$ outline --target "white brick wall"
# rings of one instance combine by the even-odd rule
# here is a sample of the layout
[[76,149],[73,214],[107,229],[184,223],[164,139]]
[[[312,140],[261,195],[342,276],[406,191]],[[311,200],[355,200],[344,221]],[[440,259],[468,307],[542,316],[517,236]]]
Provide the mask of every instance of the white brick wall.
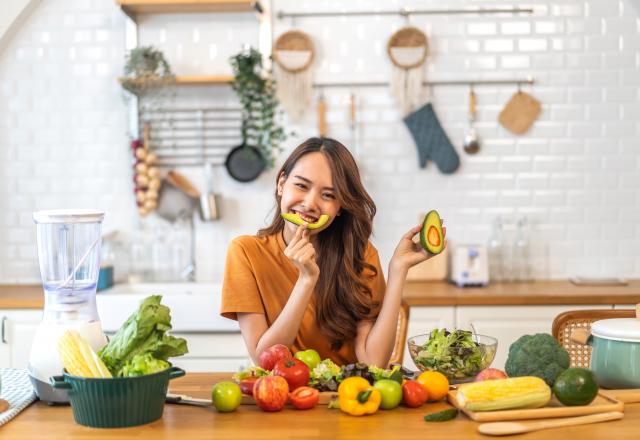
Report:
[[[638,10],[627,0],[528,2],[537,11],[531,16],[493,15],[415,16],[409,22],[427,32],[432,47],[426,74],[432,79],[535,76],[536,86],[524,88],[542,101],[543,111],[530,133],[515,137],[496,122],[496,117],[515,89],[508,87],[478,87],[478,130],[484,145],[477,156],[464,155],[461,146],[466,129],[467,88],[443,87],[433,89],[433,101],[440,119],[463,161],[457,174],[445,176],[430,162],[427,169],[418,169],[416,149],[386,88],[353,89],[361,105],[356,145],[348,128],[348,89],[327,89],[329,132],[356,151],[366,184],[378,206],[373,240],[386,263],[402,233],[411,226],[418,213],[434,207],[444,216],[451,242],[486,242],[493,217],[500,214],[511,220],[524,213],[534,222],[535,275],[539,278],[561,278],[575,274],[640,276],[640,29]],[[121,74],[124,55],[124,17],[111,0],[46,0],[39,6],[0,56],[0,283],[38,281],[34,227],[29,214],[35,209],[66,207],[98,207],[108,212],[104,230],[121,229],[134,233],[139,223],[133,205],[125,107],[116,78]],[[246,42],[256,44],[256,19],[239,14],[221,16],[159,16],[142,19],[141,44],[153,42],[164,49],[178,74],[229,73],[226,59]],[[401,17],[365,17],[297,19],[294,24],[312,35],[319,51],[314,74],[318,81],[388,80],[390,68],[384,49],[389,35],[405,23]],[[227,242],[238,234],[255,232],[265,221],[272,203],[273,170],[251,184],[234,183],[220,168],[215,183],[224,198],[222,222],[197,225],[199,280],[221,279]],[[342,9],[438,8],[468,6],[513,6],[513,2],[360,0]],[[273,11],[323,10],[336,8],[331,0],[274,0]],[[234,100],[229,89],[185,92],[176,99]],[[307,136],[316,134],[313,108],[287,144],[287,152]],[[276,36],[293,26],[291,19],[273,21]],[[201,170],[185,170],[202,187]]]

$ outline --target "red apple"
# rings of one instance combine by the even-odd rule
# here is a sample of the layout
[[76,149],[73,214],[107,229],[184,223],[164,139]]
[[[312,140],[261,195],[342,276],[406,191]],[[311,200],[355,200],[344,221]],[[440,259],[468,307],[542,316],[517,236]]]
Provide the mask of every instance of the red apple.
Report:
[[503,379],[508,378],[507,374],[499,369],[491,368],[487,368],[478,373],[478,374],[473,381],[481,381],[490,380]]
[[252,395],[253,391],[253,387],[258,378],[256,377],[252,377],[250,378],[241,380],[239,384],[242,393],[248,395]]
[[264,411],[273,412],[282,410],[286,403],[288,398],[289,388],[286,380],[280,376],[262,376],[255,382],[253,390],[253,396],[256,402],[256,405]]
[[294,358],[289,348],[281,344],[276,344],[262,351],[259,356],[259,363],[260,367],[266,370],[272,370],[277,362],[284,359],[285,360]]

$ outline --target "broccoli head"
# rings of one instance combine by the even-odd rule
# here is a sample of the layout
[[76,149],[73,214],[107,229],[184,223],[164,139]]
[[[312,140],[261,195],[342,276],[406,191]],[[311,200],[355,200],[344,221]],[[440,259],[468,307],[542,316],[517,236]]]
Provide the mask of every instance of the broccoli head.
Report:
[[505,370],[509,377],[528,376],[536,376],[541,378],[551,387],[554,383],[558,375],[569,367],[570,361],[568,352],[551,335],[544,333],[539,333],[532,335],[525,335],[521,337],[510,346],[507,360],[505,366]]

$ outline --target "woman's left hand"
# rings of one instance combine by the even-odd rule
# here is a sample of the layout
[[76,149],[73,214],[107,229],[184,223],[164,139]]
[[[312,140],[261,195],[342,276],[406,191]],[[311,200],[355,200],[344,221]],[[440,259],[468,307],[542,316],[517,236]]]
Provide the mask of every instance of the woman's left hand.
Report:
[[[420,231],[423,225],[418,225],[407,232],[401,239],[395,250],[390,262],[390,267],[396,267],[400,269],[408,270],[409,268],[434,256],[435,255],[426,251],[419,242],[417,243],[412,240]],[[443,240],[446,236],[446,227],[442,226]]]

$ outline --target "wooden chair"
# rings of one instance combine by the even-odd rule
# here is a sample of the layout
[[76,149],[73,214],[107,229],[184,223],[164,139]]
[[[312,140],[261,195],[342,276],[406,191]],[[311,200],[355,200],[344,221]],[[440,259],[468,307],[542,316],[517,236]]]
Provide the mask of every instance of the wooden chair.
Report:
[[569,311],[562,313],[555,318],[552,327],[552,334],[564,348],[568,351],[570,358],[570,367],[590,368],[591,346],[578,344],[571,340],[571,332],[575,329],[587,329],[590,333],[592,323],[601,319],[624,318],[635,317],[635,310],[631,309],[600,309],[596,310],[581,310]]
[[409,318],[409,305],[403,300],[402,300],[399,313],[395,344],[389,363],[392,364],[398,364],[402,365],[406,342],[407,336],[407,330]]

